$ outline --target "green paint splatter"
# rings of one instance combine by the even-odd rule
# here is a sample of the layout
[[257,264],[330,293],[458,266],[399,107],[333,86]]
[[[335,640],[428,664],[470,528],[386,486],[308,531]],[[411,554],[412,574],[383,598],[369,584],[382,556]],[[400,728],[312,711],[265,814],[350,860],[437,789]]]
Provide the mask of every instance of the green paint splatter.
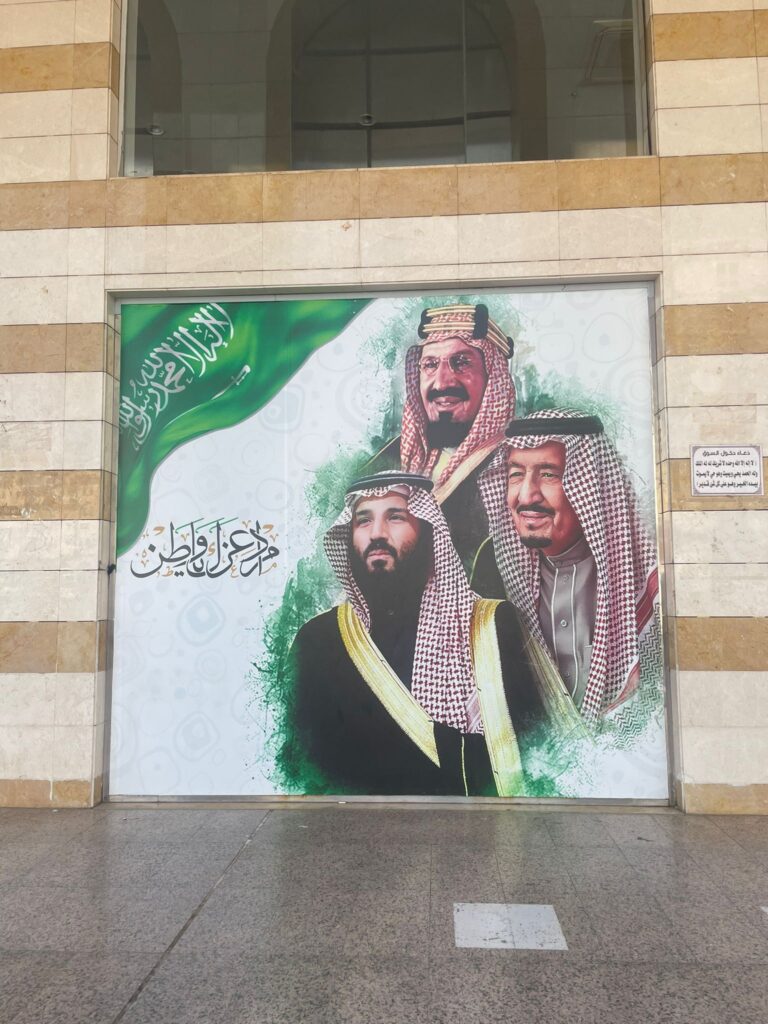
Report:
[[535,366],[528,364],[519,368],[515,376],[517,396],[516,417],[521,418],[535,412],[558,408],[575,409],[584,414],[598,416],[602,421],[608,435],[614,440],[624,435],[626,428],[626,417],[622,415],[621,407],[596,389],[586,389],[577,378],[565,378],[553,370],[542,377]]
[[[340,789],[307,759],[297,739],[294,723],[295,683],[290,668],[290,647],[299,629],[305,622],[343,600],[339,584],[330,567],[323,548],[323,537],[340,513],[349,482],[363,473],[366,464],[399,430],[402,397],[395,390],[378,408],[371,411],[368,427],[369,439],[365,448],[341,446],[331,459],[317,470],[304,492],[304,503],[308,520],[316,530],[313,552],[299,561],[293,574],[289,577],[280,607],[268,617],[263,629],[263,654],[253,667],[248,681],[254,707],[269,724],[258,765],[279,792],[315,794],[339,793]],[[360,348],[360,360],[389,382],[403,378],[402,362],[407,346],[403,341],[408,326],[412,330],[414,312],[389,319],[378,331],[373,331]]]
[[327,560],[322,544],[324,534],[337,517],[342,506],[347,485],[361,470],[373,453],[342,450],[319,470],[304,492],[308,519],[317,525],[315,546],[311,554],[299,560],[293,574],[289,577],[280,606],[267,619],[263,629],[263,654],[252,670],[249,681],[253,702],[270,723],[259,763],[264,772],[280,791],[288,793],[321,794],[339,792],[312,762],[307,760],[297,739],[294,723],[295,683],[291,670],[290,648],[298,631],[305,622],[327,610],[341,600],[340,586]]
[[[457,303],[487,303],[491,317],[515,339],[519,353],[525,354],[525,320],[511,295],[426,296],[401,300],[394,311],[369,335],[359,349],[361,362],[386,381],[381,406],[371,410],[364,447],[343,447],[317,471],[304,492],[308,519],[315,528],[316,541],[312,553],[300,560],[288,580],[280,607],[268,618],[263,629],[263,652],[248,678],[253,706],[266,723],[264,744],[257,763],[279,792],[303,794],[341,794],[341,790],[306,758],[297,739],[294,723],[295,680],[291,677],[289,651],[298,630],[307,621],[344,599],[321,545],[325,533],[339,515],[348,483],[362,472],[367,462],[399,432],[404,398],[404,361],[407,348],[416,341],[415,330],[422,308]],[[543,727],[521,739],[527,796],[540,798],[579,796],[598,779],[604,757],[612,751],[633,748],[663,724],[662,668],[656,656],[641,662],[640,692],[612,722],[602,723],[592,739],[557,738]],[[554,407],[574,408],[601,418],[612,440],[622,437],[626,428],[620,407],[598,391],[552,371],[542,376],[532,364],[516,359],[517,416]]]

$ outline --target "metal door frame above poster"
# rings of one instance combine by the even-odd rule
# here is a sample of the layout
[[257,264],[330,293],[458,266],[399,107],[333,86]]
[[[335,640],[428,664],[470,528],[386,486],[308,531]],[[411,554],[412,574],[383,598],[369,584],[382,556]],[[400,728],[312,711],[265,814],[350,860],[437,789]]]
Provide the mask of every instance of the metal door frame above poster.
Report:
[[461,280],[457,281],[415,282],[411,285],[382,283],[369,287],[365,285],[320,285],[313,287],[302,285],[270,286],[261,290],[257,287],[229,288],[216,287],[187,289],[117,288],[109,289],[106,294],[111,310],[115,315],[123,304],[151,304],[161,302],[167,305],[198,302],[210,298],[220,302],[262,302],[287,300],[315,300],[323,298],[406,298],[420,295],[450,295],[460,292],[475,294],[505,294],[509,292],[559,292],[592,290],[596,288],[611,289],[634,285],[646,286],[654,299],[660,280],[660,274],[627,273],[614,275],[598,274],[574,278],[564,277],[553,282],[551,278],[510,279],[481,282]]
[[[119,343],[123,304],[150,304],[179,305],[213,300],[217,302],[277,302],[288,300],[407,298],[423,295],[492,294],[557,292],[619,289],[626,286],[645,286],[648,295],[649,357],[648,369],[651,381],[651,426],[659,411],[659,394],[654,368],[658,358],[655,302],[660,278],[658,274],[601,275],[554,281],[550,279],[483,283],[447,281],[431,284],[360,286],[297,286],[235,289],[199,288],[169,292],[163,289],[113,290],[107,293],[107,304]],[[106,802],[152,806],[186,804],[267,807],[290,807],[313,805],[355,805],[467,807],[582,809],[593,807],[615,808],[628,807],[657,810],[674,806],[675,790],[673,779],[676,743],[676,724],[673,708],[670,668],[665,643],[663,669],[664,702],[667,754],[667,799],[584,797],[569,797],[352,796],[284,794],[258,795],[135,796],[110,793],[110,755],[112,723],[112,651],[110,643],[106,665],[104,781],[103,798]],[[659,571],[663,573],[665,563],[664,536],[661,526],[662,503],[659,476],[656,472],[653,485]],[[114,575],[109,581],[108,621],[114,626]],[[666,594],[660,591],[659,598],[663,640],[667,621]],[[656,431],[652,429],[651,440],[654,466],[658,469],[660,456]],[[112,507],[111,514],[114,523],[116,509]]]
[[566,809],[570,807],[645,808],[655,810],[672,807],[669,800],[645,798],[614,798],[554,797],[550,798],[522,797],[517,798],[472,796],[367,796],[351,795],[344,797],[329,795],[302,795],[228,796],[138,796],[105,794],[103,801],[118,804],[145,805],[161,806],[167,804],[223,804],[229,809],[244,807],[286,806],[303,807],[309,805],[349,805],[364,806],[371,805],[394,806],[406,804],[427,807],[431,806],[468,808],[473,806],[519,808],[529,807]]

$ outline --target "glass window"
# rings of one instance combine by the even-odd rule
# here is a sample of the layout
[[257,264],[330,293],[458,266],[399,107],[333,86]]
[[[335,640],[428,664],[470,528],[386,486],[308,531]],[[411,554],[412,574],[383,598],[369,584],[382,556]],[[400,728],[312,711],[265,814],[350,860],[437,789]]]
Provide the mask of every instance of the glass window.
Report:
[[216,0],[129,0],[123,173],[137,175],[507,161],[638,154],[645,151],[644,109],[635,74],[638,46],[632,0],[592,0],[587,4],[556,4],[546,0]]

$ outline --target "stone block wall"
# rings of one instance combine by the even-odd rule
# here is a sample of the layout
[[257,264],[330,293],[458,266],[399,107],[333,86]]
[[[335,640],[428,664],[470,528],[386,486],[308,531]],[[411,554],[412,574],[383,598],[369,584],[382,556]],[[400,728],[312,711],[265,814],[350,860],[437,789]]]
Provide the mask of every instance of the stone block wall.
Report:
[[768,498],[692,498],[689,480],[689,445],[700,443],[768,443],[768,0],[653,0],[645,22],[653,156],[497,165],[117,179],[120,10],[114,0],[28,0],[0,5],[0,628],[0,804],[87,805],[100,800],[104,758],[114,509],[118,364],[114,314],[116,296],[380,289],[651,280],[656,281],[656,440],[675,800],[688,811],[760,812],[768,802]]

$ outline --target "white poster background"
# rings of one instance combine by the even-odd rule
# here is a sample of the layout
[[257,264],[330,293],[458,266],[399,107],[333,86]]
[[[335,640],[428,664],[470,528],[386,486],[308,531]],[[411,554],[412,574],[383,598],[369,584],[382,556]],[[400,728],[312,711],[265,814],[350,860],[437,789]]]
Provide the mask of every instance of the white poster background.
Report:
[[[413,299],[380,297],[363,310],[337,338],[313,354],[272,402],[239,425],[195,439],[173,452],[153,475],[148,526],[235,517],[273,524],[279,553],[276,570],[247,578],[134,577],[129,570],[139,544],[117,561],[115,608],[115,640],[112,684],[110,794],[125,796],[226,796],[275,794],[270,762],[264,758],[264,742],[272,726],[254,691],[252,664],[262,656],[261,623],[279,607],[292,568],[313,550],[321,524],[310,519],[303,495],[315,472],[341,449],[358,450],[368,443],[367,426],[396,397],[398,411],[402,406],[403,360],[418,325],[418,311],[410,334],[402,338],[401,362],[392,370],[384,369],[365,341],[413,305]],[[551,371],[579,385],[582,392],[608,398],[621,409],[623,429],[616,442],[650,516],[654,505],[650,367],[650,286],[634,284],[620,287],[506,290],[504,308],[515,307],[519,323],[512,369],[533,364],[542,377]],[[641,749],[597,754],[591,778],[575,795],[580,797],[666,799],[668,791],[665,737],[661,727],[645,738]],[[479,297],[496,316],[493,292]]]

